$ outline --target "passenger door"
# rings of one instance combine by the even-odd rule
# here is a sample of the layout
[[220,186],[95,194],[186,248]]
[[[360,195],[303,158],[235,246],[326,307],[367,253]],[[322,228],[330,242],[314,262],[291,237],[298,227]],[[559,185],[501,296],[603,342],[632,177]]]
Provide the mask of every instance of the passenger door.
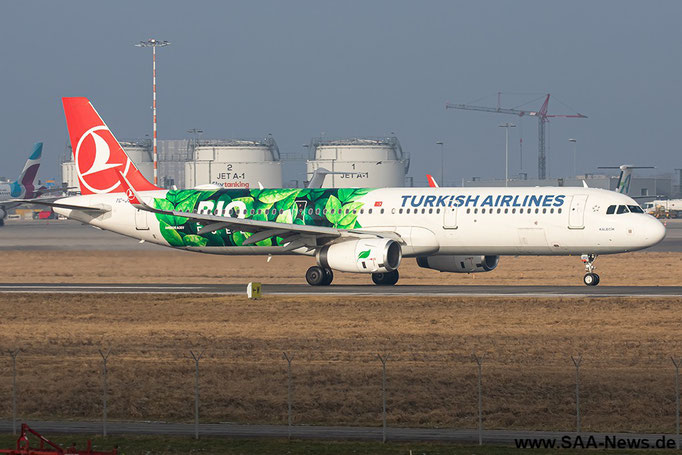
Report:
[[568,229],[584,229],[584,217],[586,202],[588,198],[588,195],[574,195],[571,201],[571,205],[569,211],[569,216]]
[[458,225],[457,224],[457,207],[444,207],[443,229],[457,229]]
[[149,230],[148,221],[147,216],[149,212],[142,210],[136,209],[135,216],[135,221],[136,229],[139,230]]

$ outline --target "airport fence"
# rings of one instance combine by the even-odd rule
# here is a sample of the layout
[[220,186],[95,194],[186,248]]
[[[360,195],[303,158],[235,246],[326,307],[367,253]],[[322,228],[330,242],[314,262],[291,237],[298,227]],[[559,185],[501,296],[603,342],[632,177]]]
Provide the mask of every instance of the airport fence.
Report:
[[583,432],[588,431],[680,433],[680,358],[669,357],[664,364],[660,356],[648,366],[607,365],[592,363],[589,357],[577,354],[548,365],[544,363],[516,365],[505,363],[503,358],[475,352],[463,359],[427,359],[394,354],[387,350],[371,355],[362,352],[355,360],[346,353],[330,359],[319,359],[309,351],[276,351],[267,359],[248,360],[248,346],[238,355],[212,350],[210,346],[198,346],[172,354],[150,350],[132,357],[129,352],[118,355],[115,348],[93,346],[91,356],[45,356],[16,347],[7,351],[8,366],[0,391],[6,398],[0,406],[2,413],[13,419],[15,431],[23,418],[73,419],[102,419],[102,435],[107,436],[107,420],[157,420],[195,422],[195,437],[199,439],[199,422],[260,423],[288,425],[290,433],[294,425],[353,425],[382,426],[384,442],[387,427],[420,427],[477,429],[482,444],[485,429],[514,429]]

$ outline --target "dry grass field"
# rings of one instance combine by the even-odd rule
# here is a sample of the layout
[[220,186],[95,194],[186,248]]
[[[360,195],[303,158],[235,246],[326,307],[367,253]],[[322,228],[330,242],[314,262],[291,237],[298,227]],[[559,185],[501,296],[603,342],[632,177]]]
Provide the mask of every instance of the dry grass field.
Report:
[[[0,294],[0,349],[22,348],[18,361],[19,416],[23,418],[97,419],[101,412],[100,397],[101,385],[99,348],[111,346],[109,414],[114,419],[191,421],[193,409],[193,364],[188,350],[208,348],[201,364],[202,418],[207,421],[286,423],[286,365],[281,351],[293,353],[294,415],[295,424],[342,424],[380,425],[381,369],[376,353],[388,353],[388,421],[392,426],[476,427],[476,368],[470,353],[485,353],[483,385],[485,427],[572,430],[574,423],[574,370],[569,356],[580,353],[585,357],[582,372],[583,428],[588,430],[673,432],[674,428],[674,373],[669,355],[682,353],[681,298],[632,299],[628,298],[527,298],[268,296],[257,302],[238,296]],[[0,360],[0,419],[10,416],[11,362],[6,353]],[[122,272],[121,281],[134,280],[129,268],[117,267],[106,273]],[[111,278],[101,269],[89,276],[89,281]],[[180,276],[177,264],[167,264],[170,278]],[[207,279],[196,270],[193,280]],[[122,257],[113,257],[113,263],[123,265]],[[221,280],[223,271],[211,270]]]
[[[251,281],[261,281],[265,283],[305,283],[305,270],[314,263],[314,258],[294,256],[275,256],[268,264],[265,257],[239,256],[216,256],[168,249],[153,251],[2,251],[3,262],[11,265],[0,272],[0,282],[89,282],[204,283],[216,282],[231,283],[245,283]],[[420,268],[414,259],[405,259],[400,269],[400,284],[417,284],[564,285],[582,285],[583,267],[579,257],[502,257],[497,269],[489,273],[467,274],[448,274]],[[682,253],[640,252],[599,257],[595,263],[603,285],[682,285]],[[335,284],[369,284],[372,280],[366,275],[335,273]]]

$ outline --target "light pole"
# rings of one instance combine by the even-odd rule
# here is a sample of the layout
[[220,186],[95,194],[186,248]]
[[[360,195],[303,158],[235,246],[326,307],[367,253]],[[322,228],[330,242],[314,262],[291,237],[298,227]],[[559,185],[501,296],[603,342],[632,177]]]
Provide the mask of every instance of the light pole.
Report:
[[198,136],[202,134],[203,130],[195,128],[187,130],[188,133],[193,134],[193,143],[192,154],[194,174],[194,179],[193,186],[197,186],[197,162],[196,149],[198,141]]
[[435,144],[440,145],[441,157],[441,166],[440,185],[444,187],[444,142],[438,140]]
[[499,124],[499,127],[505,128],[505,139],[506,137],[505,146],[505,187],[508,187],[508,183],[509,179],[508,176],[509,168],[508,161],[509,161],[508,157],[509,153],[508,154],[509,146],[509,128],[516,127],[516,125],[512,123],[508,123]]
[[157,142],[157,128],[156,93],[156,47],[164,47],[172,43],[154,39],[149,39],[146,41],[141,41],[134,46],[139,47],[151,47],[153,56],[153,143],[154,185],[158,185],[158,175]]
[[569,138],[568,141],[573,143],[574,147],[573,148],[573,172],[574,176],[577,176],[576,160],[577,152],[577,140],[573,138]]

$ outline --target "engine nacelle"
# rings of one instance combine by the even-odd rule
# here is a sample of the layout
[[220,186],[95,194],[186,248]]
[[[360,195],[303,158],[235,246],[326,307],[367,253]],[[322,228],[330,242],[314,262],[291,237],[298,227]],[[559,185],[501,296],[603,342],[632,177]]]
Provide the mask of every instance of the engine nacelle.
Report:
[[399,267],[402,257],[402,248],[396,241],[388,239],[372,239],[347,240],[325,246],[317,252],[317,261],[320,266],[344,272],[367,273],[384,273],[393,271]]
[[491,256],[475,255],[467,256],[443,255],[441,256],[423,256],[417,258],[417,262],[420,267],[437,270],[442,272],[463,273],[488,272],[495,269],[499,262],[499,256]]

